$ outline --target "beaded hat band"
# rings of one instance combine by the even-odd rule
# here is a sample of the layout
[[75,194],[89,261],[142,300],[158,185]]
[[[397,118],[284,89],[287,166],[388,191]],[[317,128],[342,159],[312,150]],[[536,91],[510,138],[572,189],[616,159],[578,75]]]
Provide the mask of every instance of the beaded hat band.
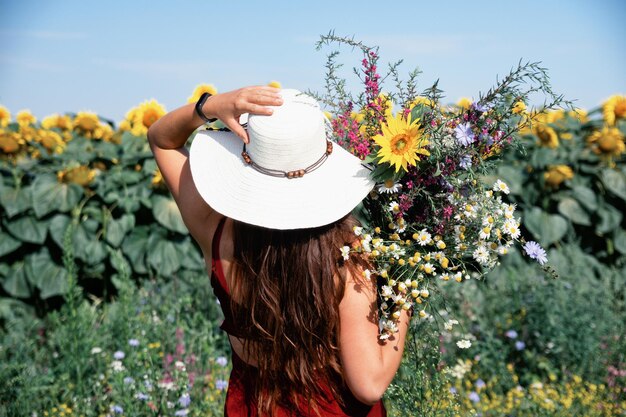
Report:
[[307,173],[311,172],[320,167],[332,152],[333,148],[332,141],[326,140],[326,151],[317,161],[305,168],[291,171],[285,171],[263,167],[255,163],[250,157],[246,151],[246,144],[243,145],[243,150],[241,154],[245,162],[254,169],[264,174],[276,177],[285,177],[290,179],[302,177]]

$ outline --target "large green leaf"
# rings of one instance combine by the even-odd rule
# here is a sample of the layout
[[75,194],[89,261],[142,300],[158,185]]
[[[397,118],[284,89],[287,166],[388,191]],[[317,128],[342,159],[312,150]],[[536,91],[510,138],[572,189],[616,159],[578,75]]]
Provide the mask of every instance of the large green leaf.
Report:
[[606,234],[614,230],[619,228],[623,216],[621,212],[614,207],[610,205],[605,205],[598,210],[598,214],[600,218],[600,223],[596,225],[596,232],[601,235]]
[[625,255],[626,255],[626,231],[622,229],[618,229],[615,233],[614,241],[615,249],[619,252]]
[[163,276],[168,276],[177,271],[180,267],[180,255],[176,248],[175,243],[161,238],[156,238],[150,246],[151,248],[147,255],[148,263],[154,268],[158,275]]
[[52,296],[66,294],[68,287],[68,282],[67,271],[63,268],[55,263],[50,257],[46,249],[42,249],[41,251],[26,258],[25,267],[26,274],[30,282],[35,286],[40,289],[40,295],[43,300]]
[[7,297],[2,297],[0,300],[0,318],[4,319],[8,321],[12,321],[24,317],[33,317],[35,313],[35,310],[33,306],[31,306],[20,300]]
[[1,231],[0,232],[0,257],[12,252],[21,246],[22,242],[14,238],[10,235]]
[[5,227],[13,236],[25,242],[40,244],[42,244],[45,240],[47,232],[48,222],[46,221],[34,219],[34,216],[26,214],[19,217],[17,220],[5,221]]
[[13,264],[8,273],[2,280],[2,286],[7,293],[14,297],[18,297],[27,298],[31,296],[30,286],[28,284],[28,279],[26,275],[23,261]]
[[604,185],[608,191],[626,201],[626,177],[623,173],[607,168],[602,171],[601,178]]
[[596,195],[593,190],[585,186],[581,185],[577,185],[572,188],[574,198],[580,203],[588,210],[592,212],[596,210],[598,206],[597,199]]
[[205,263],[202,255],[200,250],[193,244],[191,237],[188,236],[181,242],[176,245],[177,250],[179,251],[179,255],[182,261],[182,267],[186,269],[192,270],[201,271],[205,269]]
[[27,187],[16,189],[6,187],[0,197],[0,203],[4,208],[9,218],[12,217],[30,208],[32,204],[30,187]]
[[51,179],[44,177],[39,177],[32,186],[32,192],[33,206],[36,216],[40,218],[53,211],[67,212],[74,208],[78,203],[83,194],[83,189],[79,185],[71,183],[65,184],[60,183],[55,179]]
[[51,236],[54,241],[62,250],[64,242],[64,238],[66,230],[71,221],[70,217],[66,215],[61,214],[57,214],[50,219],[49,227],[48,228]]
[[114,247],[119,247],[125,236],[135,225],[135,218],[133,214],[124,214],[118,219],[112,219],[108,222],[105,239]]
[[148,272],[146,261],[146,254],[148,250],[148,227],[143,226],[133,229],[124,239],[122,245],[122,250],[124,254],[130,261],[130,263],[135,273],[144,274]]
[[590,216],[581,206],[577,201],[569,197],[565,197],[559,202],[558,207],[559,212],[569,219],[574,223],[587,226],[591,224]]
[[497,177],[507,184],[511,193],[515,195],[519,195],[524,191],[522,187],[523,180],[525,175],[520,169],[512,166],[507,165],[499,167]]
[[157,221],[168,229],[183,234],[187,234],[188,230],[184,224],[178,208],[174,200],[158,195],[154,195],[152,198],[153,205],[152,210],[154,216]]
[[545,212],[539,208],[534,207],[524,213],[524,224],[528,229],[543,246],[546,247],[562,238],[567,231],[568,223],[561,215],[552,215]]

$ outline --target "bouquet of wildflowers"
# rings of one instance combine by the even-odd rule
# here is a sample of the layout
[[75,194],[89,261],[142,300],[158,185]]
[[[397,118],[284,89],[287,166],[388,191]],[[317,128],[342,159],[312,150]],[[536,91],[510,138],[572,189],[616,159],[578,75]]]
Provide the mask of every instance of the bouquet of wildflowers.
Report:
[[[436,84],[418,95],[416,88],[417,71],[413,71],[406,82],[399,81],[397,69],[400,62],[390,65],[388,73],[382,78],[378,71],[378,51],[352,39],[338,37],[331,33],[323,37],[317,46],[334,43],[360,49],[363,54],[362,67],[353,69],[365,88],[357,97],[347,91],[346,81],[337,75],[337,51],[328,56],[325,94],[317,97],[331,110],[328,114],[335,140],[371,167],[371,176],[378,184],[363,203],[366,226],[355,228],[360,244],[341,248],[345,260],[354,252],[365,254],[372,262],[374,269],[364,271],[364,275],[379,280],[380,339],[386,339],[395,332],[402,309],[415,309],[421,318],[430,317],[427,306],[434,280],[463,282],[472,275],[481,276],[497,265],[500,256],[505,255],[515,243],[522,245],[526,254],[543,265],[547,262],[546,253],[536,242],[525,242],[520,233],[520,220],[515,213],[515,205],[504,202],[501,195],[510,193],[507,185],[500,179],[488,185],[483,179],[497,163],[499,155],[518,145],[516,133],[533,121],[524,111],[530,94],[537,92],[544,94],[552,100],[543,107],[553,108],[567,102],[551,91],[545,70],[536,63],[521,63],[478,100],[466,106],[442,106],[439,102],[442,96]],[[388,77],[395,81],[395,93],[383,93],[381,86]],[[554,273],[551,268],[544,266],[547,271]]]

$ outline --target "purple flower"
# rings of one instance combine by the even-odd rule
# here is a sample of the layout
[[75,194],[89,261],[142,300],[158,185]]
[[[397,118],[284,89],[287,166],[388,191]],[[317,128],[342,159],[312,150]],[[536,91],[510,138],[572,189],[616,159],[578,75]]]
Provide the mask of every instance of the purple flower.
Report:
[[184,393],[179,399],[179,404],[183,407],[188,407],[190,403],[190,396],[188,393]]
[[470,155],[462,155],[459,162],[459,166],[463,169],[468,170],[472,165],[472,159]]
[[547,258],[545,250],[535,241],[528,241],[523,247],[526,253],[530,258],[536,260],[541,266],[547,262]]
[[129,376],[130,377],[125,377],[123,380],[124,384],[131,384],[135,381],[134,380],[133,378]]
[[150,397],[149,396],[141,392],[140,392],[136,394],[136,398],[140,400],[146,400]]
[[494,106],[491,104],[483,104],[480,102],[474,102],[471,104],[471,108],[476,111],[481,112],[485,112]]
[[227,365],[228,361],[226,357],[222,356],[221,356],[216,359],[216,363],[221,366],[224,367]]
[[479,389],[483,388],[487,385],[486,384],[482,379],[478,379],[475,383],[476,388]]
[[113,356],[116,360],[120,360],[124,358],[125,356],[124,352],[122,351],[116,351]]
[[121,414],[123,413],[123,409],[122,407],[118,405],[114,405],[112,408],[112,411],[117,414]]
[[517,341],[516,340],[515,345],[516,350],[520,351],[524,349],[525,347],[525,343],[522,341]]
[[516,339],[518,337],[518,333],[514,330],[512,329],[505,332],[505,336],[511,339]]
[[130,339],[128,342],[130,346],[134,346],[135,347],[139,345],[139,341],[136,339]]
[[175,416],[186,416],[188,413],[188,409],[180,409],[182,410],[178,410],[175,412]]
[[468,397],[473,403],[477,403],[480,401],[480,397],[478,393],[474,391],[472,391],[468,396]]
[[455,387],[452,387],[449,389],[450,393],[455,394],[457,393],[457,391]]
[[467,122],[459,125],[455,129],[454,134],[460,144],[466,147],[472,144],[475,136],[471,128],[471,123]]
[[220,379],[217,379],[216,382],[216,389],[220,391],[224,390],[227,388],[228,384],[228,382],[224,380]]

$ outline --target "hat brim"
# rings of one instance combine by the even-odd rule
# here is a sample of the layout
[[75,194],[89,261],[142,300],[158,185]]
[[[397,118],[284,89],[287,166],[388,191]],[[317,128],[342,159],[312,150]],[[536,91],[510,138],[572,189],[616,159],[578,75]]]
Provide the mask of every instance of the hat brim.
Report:
[[356,157],[337,144],[333,147],[333,151],[320,167],[302,177],[292,179],[275,177],[261,173],[246,164],[241,156],[243,141],[231,132],[205,130],[197,133],[194,138],[190,150],[190,168],[195,185],[203,199],[214,209],[224,215],[249,224],[280,230],[317,227],[331,223],[350,213],[371,190],[375,184],[369,177],[370,170]]

